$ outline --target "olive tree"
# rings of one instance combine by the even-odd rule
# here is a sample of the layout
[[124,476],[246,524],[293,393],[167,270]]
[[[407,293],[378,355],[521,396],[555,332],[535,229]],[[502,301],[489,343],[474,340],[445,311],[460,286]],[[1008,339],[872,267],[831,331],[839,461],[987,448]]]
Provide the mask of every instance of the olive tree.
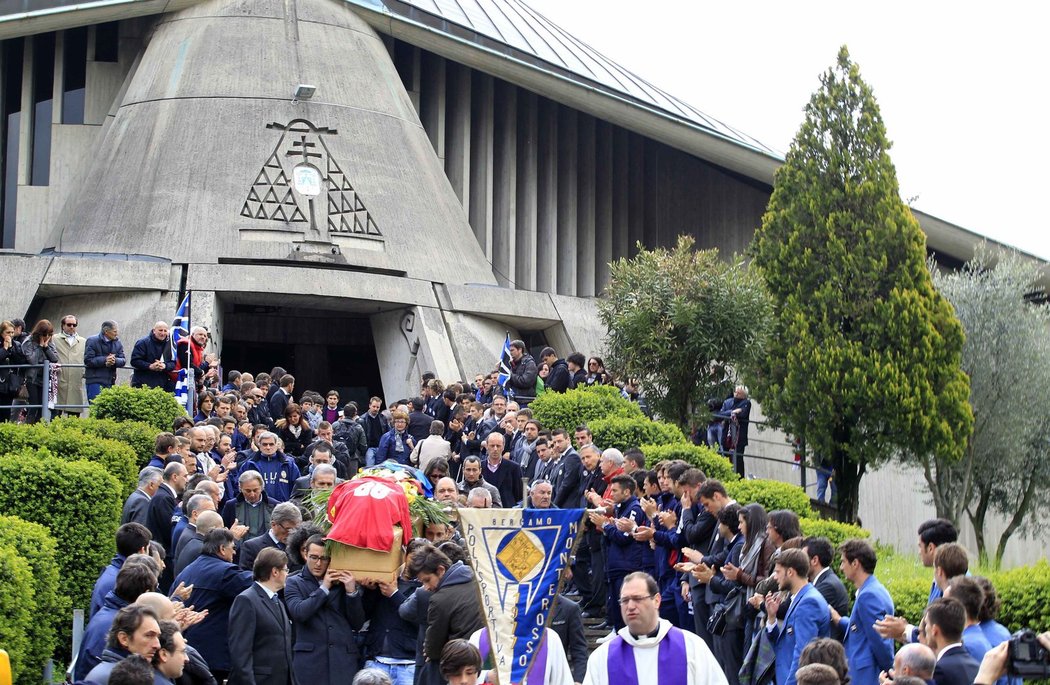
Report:
[[770,324],[771,306],[763,284],[742,259],[722,260],[716,250],[695,250],[693,239],[682,235],[673,249],[645,250],[640,244],[637,256],[610,264],[611,278],[598,304],[600,316],[608,331],[607,345],[609,365],[628,377],[636,378],[642,383],[651,406],[661,416],[687,430],[692,420],[706,410],[705,400],[717,392],[722,392],[737,368],[760,356]]

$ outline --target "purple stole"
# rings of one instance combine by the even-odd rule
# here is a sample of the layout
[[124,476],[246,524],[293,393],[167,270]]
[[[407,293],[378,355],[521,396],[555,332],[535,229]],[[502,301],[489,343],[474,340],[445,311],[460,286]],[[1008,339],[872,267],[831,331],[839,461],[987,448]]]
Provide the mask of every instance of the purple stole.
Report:
[[[541,680],[539,681],[540,685],[545,685],[546,681],[546,667],[548,651],[547,648],[547,638],[548,636],[544,630],[539,647],[531,665],[527,672],[528,675],[539,673]],[[488,659],[490,650],[491,649],[487,627],[482,629],[479,639],[479,650],[483,663]],[[533,684],[537,681],[529,681]]]
[[[684,635],[681,630],[672,626],[658,647],[658,671],[654,681],[664,685],[688,685],[687,655]],[[609,643],[607,668],[611,683],[615,673],[617,685],[638,685],[639,681],[634,656],[634,648],[619,635]]]

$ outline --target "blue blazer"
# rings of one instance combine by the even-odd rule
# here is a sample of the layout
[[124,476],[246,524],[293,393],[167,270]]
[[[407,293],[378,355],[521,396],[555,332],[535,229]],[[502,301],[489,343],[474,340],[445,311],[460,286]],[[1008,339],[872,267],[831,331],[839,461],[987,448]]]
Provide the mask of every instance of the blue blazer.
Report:
[[208,610],[208,615],[202,622],[187,629],[186,638],[199,652],[212,670],[228,670],[230,666],[230,655],[227,642],[229,616],[234,599],[252,584],[252,571],[243,571],[233,564],[213,555],[201,555],[175,577],[175,588],[180,581],[195,587],[186,605],[192,606],[198,611]]
[[807,583],[791,601],[782,624],[770,632],[770,639],[775,644],[776,685],[795,685],[796,681],[795,676],[801,651],[812,639],[829,637],[830,633],[830,614],[827,602],[818,590],[811,584]]
[[888,592],[874,576],[869,576],[857,593],[852,613],[849,618],[842,618],[839,624],[845,635],[844,644],[852,685],[878,685],[880,671],[887,671],[892,668],[894,656],[893,640],[880,637],[874,628],[874,623],[887,615],[894,615],[894,604]]

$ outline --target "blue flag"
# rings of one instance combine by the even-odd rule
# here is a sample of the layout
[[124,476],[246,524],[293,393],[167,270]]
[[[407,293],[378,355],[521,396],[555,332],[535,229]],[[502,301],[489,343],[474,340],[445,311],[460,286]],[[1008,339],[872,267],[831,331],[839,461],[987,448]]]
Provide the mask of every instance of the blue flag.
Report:
[[510,337],[508,332],[499,358],[498,372],[498,382],[501,387],[505,387],[510,378],[512,359],[510,355]]
[[[188,292],[177,310],[172,322],[169,339],[171,344],[172,358],[178,361],[178,342],[189,335],[189,316],[190,294]],[[187,375],[185,364],[178,364],[178,368],[174,394],[177,401],[190,412],[192,408],[188,407],[189,391],[187,384]]]
[[[583,509],[478,509],[460,508],[458,512],[461,531],[468,551],[474,563],[490,645],[489,653],[498,672],[500,683],[517,684],[522,682],[538,654],[547,619],[557,595],[562,570],[568,565],[575,542],[582,529]],[[529,678],[529,682],[543,682],[541,673],[538,679]]]

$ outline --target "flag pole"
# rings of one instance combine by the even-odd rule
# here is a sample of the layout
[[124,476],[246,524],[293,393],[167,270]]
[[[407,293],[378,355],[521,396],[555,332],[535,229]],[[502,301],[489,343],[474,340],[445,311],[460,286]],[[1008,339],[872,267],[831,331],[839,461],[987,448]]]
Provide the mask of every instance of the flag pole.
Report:
[[188,291],[187,294],[188,301],[186,322],[187,338],[186,380],[187,386],[187,410],[191,418],[196,415],[196,395],[195,370],[192,364],[192,345],[193,345],[191,320],[193,307],[192,302],[192,291]]

